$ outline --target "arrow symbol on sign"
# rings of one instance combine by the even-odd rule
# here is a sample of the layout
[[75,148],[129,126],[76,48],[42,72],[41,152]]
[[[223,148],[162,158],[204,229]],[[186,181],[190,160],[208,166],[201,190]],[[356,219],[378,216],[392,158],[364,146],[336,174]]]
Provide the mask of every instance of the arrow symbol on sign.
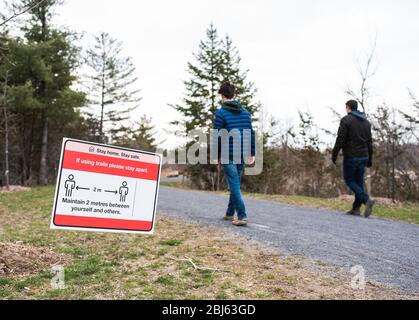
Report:
[[90,191],[90,188],[85,188],[77,186],[76,189],[79,190],[86,190]]
[[112,193],[117,194],[118,192],[116,190],[114,191],[105,190],[106,193]]

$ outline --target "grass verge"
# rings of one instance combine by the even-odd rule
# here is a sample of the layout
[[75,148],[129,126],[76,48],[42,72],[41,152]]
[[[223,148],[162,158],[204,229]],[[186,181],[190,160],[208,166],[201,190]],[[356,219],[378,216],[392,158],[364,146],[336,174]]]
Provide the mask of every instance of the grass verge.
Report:
[[[158,220],[155,237],[120,234],[108,234],[68,231],[53,231],[49,229],[50,214],[54,191],[51,186],[18,193],[0,194],[0,249],[4,251],[13,248],[13,255],[3,255],[3,266],[0,270],[0,299],[7,299],[360,299],[393,299],[416,298],[369,281],[364,291],[350,289],[350,279],[339,270],[320,263],[313,263],[296,257],[282,256],[276,252],[214,229],[167,218],[162,213],[158,214]],[[58,290],[51,287],[52,263],[58,262],[65,268],[65,289]],[[13,272],[13,264],[27,264],[20,273]],[[40,264],[41,255],[44,259]]]

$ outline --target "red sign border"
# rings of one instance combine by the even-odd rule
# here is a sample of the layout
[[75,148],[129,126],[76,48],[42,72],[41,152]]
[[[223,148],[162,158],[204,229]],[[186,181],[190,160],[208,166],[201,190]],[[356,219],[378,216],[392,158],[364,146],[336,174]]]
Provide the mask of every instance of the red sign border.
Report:
[[[65,228],[70,230],[71,228],[78,229],[94,230],[95,229],[99,231],[102,230],[117,232],[117,231],[126,232],[150,233],[154,228],[158,194],[159,188],[161,171],[162,159],[160,155],[154,153],[136,150],[127,148],[119,147],[91,142],[68,138],[64,138],[63,143],[60,162],[59,167],[59,176],[57,182],[56,192],[54,205],[53,212],[52,223],[55,227],[60,228]],[[58,198],[59,194],[58,190],[61,184],[61,180],[66,147],[68,142],[72,142],[84,144],[91,146],[95,146],[114,149],[137,153],[150,155],[155,156],[159,158],[157,182],[156,186],[155,199],[154,197],[153,217],[151,223],[151,228],[148,230],[134,230],[130,228],[126,229],[120,228],[109,228],[89,226],[63,225],[56,224]],[[136,222],[134,220],[126,220],[127,222],[132,221]],[[71,216],[74,217],[79,217],[77,216]]]

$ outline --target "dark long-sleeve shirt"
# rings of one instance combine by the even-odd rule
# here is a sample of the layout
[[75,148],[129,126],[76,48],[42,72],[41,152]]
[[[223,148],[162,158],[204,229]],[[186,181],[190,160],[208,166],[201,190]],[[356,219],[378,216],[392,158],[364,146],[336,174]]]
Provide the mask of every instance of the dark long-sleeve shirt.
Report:
[[341,149],[342,149],[345,158],[349,158],[368,157],[371,163],[372,162],[373,152],[373,142],[372,138],[371,125],[365,114],[354,110],[353,112],[344,117],[341,121],[337,137],[335,147],[334,146],[332,157],[334,161],[336,160]]

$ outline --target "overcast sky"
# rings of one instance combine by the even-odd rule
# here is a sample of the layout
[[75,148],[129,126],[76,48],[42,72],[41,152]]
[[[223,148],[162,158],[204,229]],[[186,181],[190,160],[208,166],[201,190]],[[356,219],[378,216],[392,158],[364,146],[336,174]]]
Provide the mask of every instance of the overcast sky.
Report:
[[[280,0],[163,0],[143,1],[121,0],[67,0],[65,5],[59,9],[60,16],[56,23],[65,24],[75,31],[86,32],[84,43],[91,41],[91,35],[104,30],[124,43],[125,54],[134,57],[143,99],[139,113],[151,116],[159,129],[168,128],[168,123],[178,116],[167,104],[180,102],[184,91],[182,81],[189,78],[186,72],[186,62],[193,60],[192,53],[197,51],[199,41],[205,37],[205,31],[211,22],[215,24],[221,36],[230,35],[241,54],[243,68],[250,69],[249,78],[259,90],[258,98],[269,113],[286,120],[297,120],[297,109],[308,110],[315,114],[316,120],[324,127],[332,129],[338,124],[331,122],[331,115],[327,107],[333,107],[343,112],[344,102],[348,99],[343,90],[349,85],[355,86],[359,83],[356,66],[358,61],[362,62],[371,48],[377,34],[377,46],[376,57],[377,73],[370,83],[377,103],[384,100],[392,106],[404,108],[409,104],[408,87],[419,94],[419,0]],[[168,144],[173,144],[174,139],[169,139]]]

